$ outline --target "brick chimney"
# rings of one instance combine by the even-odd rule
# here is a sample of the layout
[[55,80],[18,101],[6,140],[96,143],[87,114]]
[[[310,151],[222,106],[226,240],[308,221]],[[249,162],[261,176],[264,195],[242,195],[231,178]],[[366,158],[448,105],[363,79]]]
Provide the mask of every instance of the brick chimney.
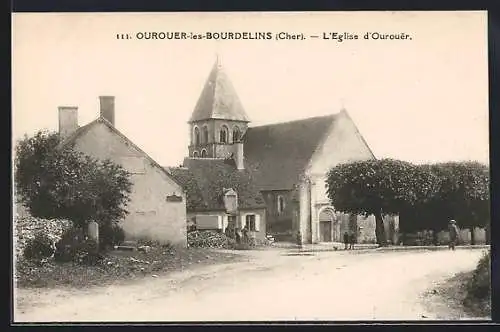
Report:
[[59,115],[58,113],[59,119],[59,134],[63,137],[67,137],[73,133],[78,129],[78,107],[74,106],[59,106],[58,109]]
[[101,96],[99,97],[100,101],[100,116],[109,122],[114,126],[115,124],[115,97],[113,96]]
[[236,164],[236,168],[239,170],[243,170],[245,168],[244,165],[244,146],[243,142],[239,141],[239,142],[234,143],[235,148],[234,159]]

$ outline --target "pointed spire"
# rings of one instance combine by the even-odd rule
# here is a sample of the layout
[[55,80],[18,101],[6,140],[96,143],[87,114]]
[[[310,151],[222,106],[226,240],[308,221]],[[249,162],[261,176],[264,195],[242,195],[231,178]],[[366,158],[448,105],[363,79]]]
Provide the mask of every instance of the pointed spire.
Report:
[[345,111],[345,98],[341,98],[340,103],[341,101],[341,111]]
[[221,63],[221,57],[216,52],[216,60],[204,86],[191,117],[190,122],[212,119],[221,119],[239,121],[249,122],[248,118],[238,97],[229,79],[223,69]]
[[221,58],[218,52],[216,54],[216,62],[215,67],[220,68],[218,69],[222,68]]

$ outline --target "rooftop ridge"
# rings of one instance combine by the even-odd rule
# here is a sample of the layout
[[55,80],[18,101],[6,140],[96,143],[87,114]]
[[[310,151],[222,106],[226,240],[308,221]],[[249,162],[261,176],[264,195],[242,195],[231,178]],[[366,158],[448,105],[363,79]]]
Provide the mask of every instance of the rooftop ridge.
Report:
[[341,114],[341,112],[337,112],[339,113],[336,113],[325,115],[310,117],[292,120],[290,120],[282,122],[276,122],[262,125],[254,126],[249,127],[249,129],[256,128],[262,128],[270,126],[286,125],[305,121],[312,120],[317,120],[323,118],[333,118]]

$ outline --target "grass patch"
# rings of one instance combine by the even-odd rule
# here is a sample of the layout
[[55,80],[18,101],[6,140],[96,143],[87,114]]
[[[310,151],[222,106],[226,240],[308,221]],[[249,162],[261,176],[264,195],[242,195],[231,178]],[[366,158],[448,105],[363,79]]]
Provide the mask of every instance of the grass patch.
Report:
[[199,265],[232,262],[240,260],[241,256],[211,249],[197,248],[175,249],[171,248],[153,247],[149,252],[135,251],[113,251],[106,254],[104,259],[99,265],[81,265],[73,263],[59,263],[52,260],[39,264],[22,259],[16,262],[16,276],[17,287],[24,288],[59,287],[63,286],[80,288],[84,287],[108,285],[117,282],[182,270],[194,266]]

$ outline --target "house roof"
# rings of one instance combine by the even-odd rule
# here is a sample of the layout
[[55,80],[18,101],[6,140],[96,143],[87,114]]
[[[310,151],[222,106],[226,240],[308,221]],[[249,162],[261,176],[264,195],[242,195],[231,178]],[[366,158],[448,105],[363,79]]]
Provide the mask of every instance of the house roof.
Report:
[[224,189],[232,188],[237,192],[239,208],[244,209],[248,209],[265,208],[265,203],[260,192],[255,186],[252,176],[248,171],[242,170],[237,170],[233,162],[221,159],[209,159],[185,158],[183,168],[169,168],[170,173],[181,183],[186,191],[188,210],[193,211],[205,211],[224,210],[224,204],[223,199]]
[[120,137],[124,140],[131,146],[144,156],[153,165],[161,170],[169,179],[173,180],[177,184],[181,185],[166,169],[161,166],[152,158],[145,152],[134,143],[126,136],[117,129],[108,121],[102,117],[98,117],[98,118],[85,125],[80,127],[72,134],[65,139],[60,143],[59,148],[64,148],[72,146],[75,144],[76,140],[87,132],[93,127],[98,124],[101,123],[105,125],[114,133]]
[[217,60],[210,73],[189,121],[192,122],[210,119],[220,119],[249,122],[248,118],[233,86],[218,60]]
[[315,117],[283,123],[252,127],[247,130],[243,138],[244,143],[245,167],[251,172],[259,190],[285,190],[292,189],[294,185],[298,183],[300,175],[304,172],[313,154],[327,134],[338,117],[340,113],[331,115]]

